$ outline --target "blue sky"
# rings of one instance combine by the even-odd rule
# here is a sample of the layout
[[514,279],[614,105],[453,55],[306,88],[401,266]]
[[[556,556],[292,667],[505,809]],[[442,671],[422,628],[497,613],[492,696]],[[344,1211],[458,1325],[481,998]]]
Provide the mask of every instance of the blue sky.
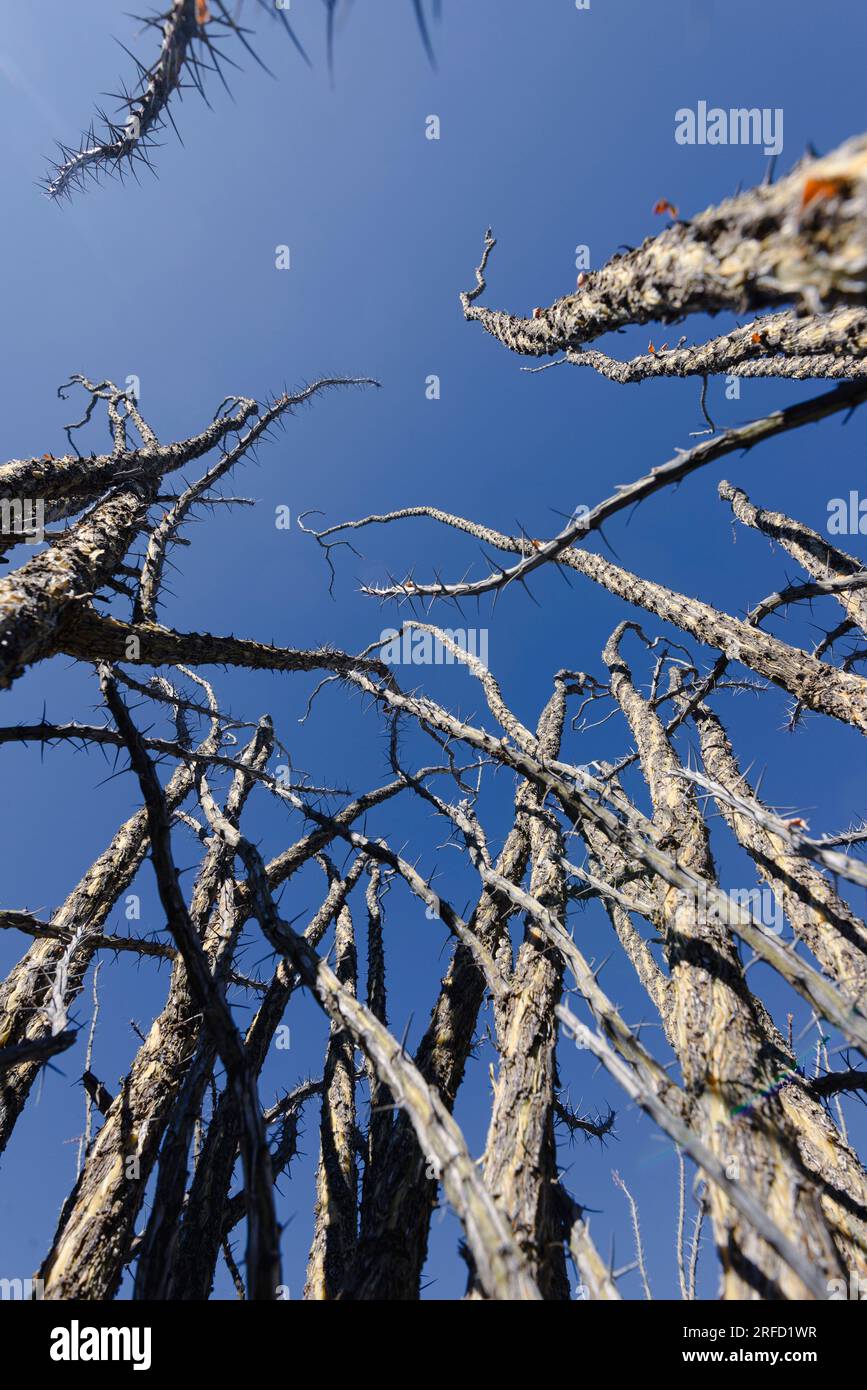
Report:
[[[113,3],[8,6],[0,46],[0,128],[5,196],[0,238],[3,310],[4,458],[64,450],[63,425],[78,412],[54,393],[71,372],[141,380],[141,409],[165,441],[196,431],[226,394],[264,395],[327,374],[376,376],[383,389],[322,396],[235,475],[231,490],[259,503],[208,517],[192,528],[161,617],[170,624],[302,646],[364,647],[395,617],[358,593],[358,584],[410,568],[455,577],[484,563],[471,541],[418,520],[368,533],[339,559],[333,600],[323,558],[310,538],[274,527],[275,507],[323,510],[328,522],[425,502],[507,529],[547,536],[577,504],[591,504],[683,446],[702,423],[694,380],[621,387],[568,367],[536,375],[460,315],[458,292],[470,286],[487,224],[497,236],[485,302],[525,314],[573,288],[576,245],[589,245],[592,267],[660,228],[651,206],[665,196],[687,216],[762,176],[767,161],[756,147],[682,147],[674,139],[676,109],[698,103],[784,109],[783,170],[812,142],[823,152],[861,128],[865,13],[853,4],[833,27],[813,3],[677,0],[662,6],[596,0],[583,12],[569,0],[447,0],[433,34],[439,67],[427,65],[407,0],[358,2],[338,30],[334,82],[328,81],[320,0],[293,0],[291,17],[313,60],[309,69],[266,14],[247,13],[275,81],[245,59],[228,95],[212,82],[210,112],[193,91],[174,112],[185,146],[169,132],[156,156],[158,178],[89,188],[67,205],[50,205],[37,186],[55,138],[73,142],[102,94],[133,75],[116,37],[148,62],[154,45]],[[721,476],[821,531],[830,499],[860,485],[867,416],[815,426],[714,466],[606,529],[624,565],[740,614],[797,571],[752,531],[736,535],[715,490]],[[136,803],[137,788],[94,752],[4,747],[0,816],[4,906],[55,908]],[[617,1166],[638,1199],[655,1295],[675,1296],[676,1163],[652,1130],[585,1057],[563,1047],[559,1063],[574,1103],[618,1109],[617,1138],[605,1150],[580,1142],[562,1152],[571,1191],[590,1208],[597,1242],[626,1264],[632,1248],[625,1200],[608,1175]],[[599,652],[617,621],[638,613],[586,583],[543,573],[533,585],[539,608],[519,590],[482,609],[491,664],[515,713],[533,723],[561,666],[604,674]],[[855,732],[812,716],[794,737],[783,730],[786,700],[778,692],[721,706],[743,764],[765,769],[764,796],[806,813],[817,830],[837,830],[863,812],[864,752]],[[43,1256],[74,1172],[74,1137],[81,1128],[81,1045],[61,1059],[22,1120],[0,1167],[0,1274],[26,1277]],[[297,765],[319,782],[365,789],[388,777],[383,729],[375,714],[333,686],[299,726],[311,679],[238,672],[215,675],[223,703],[250,718],[269,710]],[[398,886],[386,899],[391,1026],[418,1040],[448,956],[441,931]],[[136,1051],[130,1016],[147,1027],[164,999],[166,971],[106,962],[93,1070],[113,1089]],[[58,659],[33,670],[4,697],[3,720],[87,718],[98,697],[92,673]],[[445,894],[461,907],[476,887],[426,808],[400,798],[370,825],[441,872]],[[282,1187],[284,1281],[300,1295],[307,1252],[318,1117],[309,1107],[303,1155]],[[291,1050],[274,1054],[263,1077],[263,1100],[321,1067],[326,1027],[310,999],[294,1000]],[[813,392],[786,382],[746,382],[735,402],[713,381],[708,405],[721,426],[745,420]],[[434,1217],[426,1297],[456,1297],[464,1287],[454,1218]],[[484,1146],[492,1050],[480,1047],[457,1112],[474,1153]],[[565,755],[579,763],[628,751],[628,730],[617,720],[565,743]],[[268,855],[298,835],[298,823],[254,795],[249,820]],[[478,693],[458,670],[424,670],[425,688],[452,707],[480,715]],[[631,1023],[650,1015],[628,964],[614,956],[602,980]],[[501,773],[482,802],[492,841],[506,831],[513,784]],[[322,892],[315,870],[293,880],[283,902],[287,916],[314,912]],[[602,958],[614,945],[606,920],[591,908],[578,926],[586,954]],[[752,887],[751,868],[715,831],[724,885]],[[759,968],[751,976],[782,1020],[807,1014]],[[816,639],[806,613],[773,628],[801,645]],[[158,926],[149,865],[139,877],[145,928]],[[0,940],[0,966],[10,967],[27,944],[7,932]],[[252,930],[244,960],[268,972],[267,952]],[[646,345],[644,329],[615,341],[618,356]],[[706,1249],[700,1288],[713,1297],[716,1272]],[[292,270],[275,269],[276,246],[290,246]],[[440,116],[441,139],[424,138],[428,115]],[[635,645],[627,646],[642,681],[650,669]],[[440,400],[425,398],[428,375],[441,378]],[[817,606],[812,619],[832,626],[835,612]],[[624,1295],[642,1296],[636,1275],[627,1276]],[[193,847],[178,839],[180,862],[192,863]],[[690,333],[724,330],[725,316]],[[842,543],[863,556],[864,536]],[[101,425],[86,447],[102,448]],[[89,1019],[89,991],[76,1016]],[[217,1292],[232,1296],[223,1270]]]

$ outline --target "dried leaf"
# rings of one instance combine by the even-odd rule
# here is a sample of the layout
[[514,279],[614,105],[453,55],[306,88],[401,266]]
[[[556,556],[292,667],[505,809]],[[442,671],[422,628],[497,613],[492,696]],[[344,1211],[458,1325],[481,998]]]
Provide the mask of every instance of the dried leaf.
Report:
[[820,199],[829,199],[840,195],[846,187],[846,180],[842,178],[808,178],[805,182],[801,205],[802,209],[806,207],[813,202]]

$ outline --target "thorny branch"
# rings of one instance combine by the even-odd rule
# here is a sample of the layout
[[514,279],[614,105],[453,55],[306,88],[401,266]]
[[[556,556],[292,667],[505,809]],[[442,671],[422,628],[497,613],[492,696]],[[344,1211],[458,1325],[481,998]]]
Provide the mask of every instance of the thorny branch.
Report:
[[[225,41],[235,42],[239,56],[247,55],[267,76],[273,76],[251,42],[249,29],[239,21],[240,7],[221,0],[173,0],[167,10],[146,15],[140,22],[147,33],[155,31],[160,37],[158,54],[148,67],[121,43],[121,47],[135,65],[136,79],[132,86],[121,85],[114,117],[100,109],[77,147],[58,142],[59,154],[43,184],[50,198],[68,197],[82,188],[88,178],[98,179],[103,173],[137,177],[140,168],[152,169],[158,134],[169,125],[181,140],[172,111],[186,90],[195,90],[210,107],[205,85],[215,78],[229,91],[225,68],[238,69],[240,65],[225,51]],[[280,25],[304,61],[310,60],[285,10],[263,0],[257,0],[259,9]],[[429,61],[435,61],[423,0],[412,0],[412,9]],[[326,0],[328,61],[333,63],[333,20],[336,0]]]

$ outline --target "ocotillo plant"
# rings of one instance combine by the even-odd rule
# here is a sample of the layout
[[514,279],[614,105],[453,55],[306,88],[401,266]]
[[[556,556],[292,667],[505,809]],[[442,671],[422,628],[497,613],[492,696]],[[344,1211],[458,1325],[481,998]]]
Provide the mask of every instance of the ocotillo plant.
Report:
[[[165,1002],[116,1092],[85,1063],[86,1118],[79,1171],[39,1270],[46,1299],[113,1299],[130,1269],[136,1298],[207,1299],[221,1258],[245,1297],[279,1297],[281,1235],[275,1186],[296,1155],[301,1108],[316,1101],[320,1119],[307,1299],[418,1299],[435,1207],[447,1202],[462,1224],[470,1299],[567,1300],[573,1261],[585,1297],[619,1300],[621,1271],[597,1250],[587,1214],[595,1199],[564,1173],[563,1147],[577,1133],[602,1144],[617,1133],[616,1113],[581,1113],[561,1087],[560,1070],[574,1043],[695,1167],[727,1298],[823,1299],[836,1281],[867,1278],[867,1174],[847,1138],[839,1098],[867,1085],[867,929],[849,899],[867,883],[861,826],[811,827],[763,800],[727,731],[728,702],[741,690],[760,701],[772,685],[787,693],[793,730],[810,713],[867,734],[865,567],[770,499],[722,481],[720,519],[763,534],[804,572],[739,616],[630,570],[586,546],[611,518],[732,453],[856,408],[865,400],[867,142],[861,138],[668,229],[588,275],[565,298],[525,319],[481,307],[494,240],[490,233],[463,313],[515,352],[593,368],[623,385],[665,375],[792,377],[836,384],[766,417],[705,435],[540,539],[424,503],[307,530],[339,582],[334,550],[365,529],[423,517],[482,543],[487,561],[479,579],[410,572],[364,589],[399,610],[400,627],[356,651],[276,646],[254,630],[241,636],[178,631],[158,618],[168,553],[199,509],[244,504],[218,484],[300,406],[327,388],[376,382],[332,377],[262,403],[235,396],[190,438],[163,444],[128,390],[77,375],[88,404],[62,459],[37,451],[0,468],[7,565],[39,526],[43,547],[0,578],[0,688],[26,681],[30,667],[58,654],[91,667],[104,718],[37,719],[0,728],[0,742],[112,748],[138,788],[139,804],[57,910],[41,917],[27,904],[0,913],[0,926],[32,941],[0,990],[0,1140],[5,1146],[43,1068],[77,1043],[75,1003],[100,960],[99,993],[112,989],[112,955],[172,964]],[[600,585],[625,606],[601,652],[576,648],[572,592],[564,588],[569,666],[551,673],[549,697],[530,725],[521,720],[482,654],[434,619],[437,607],[494,594],[502,604],[549,565],[573,585]],[[238,719],[201,667],[320,673],[342,700],[358,695],[386,741],[389,776],[374,788],[337,788],[267,769],[286,732],[260,709]],[[388,888],[411,893],[452,951],[417,1047],[391,1026],[383,916]],[[262,1095],[264,1060],[304,988],[329,1020],[322,1070],[279,1097]],[[427,807],[475,880],[474,900],[420,870],[414,845],[380,833],[379,814],[398,797]],[[605,911],[622,968],[634,971],[656,1016],[658,1047],[624,1017],[573,928],[578,908]],[[728,310],[750,321],[707,343],[651,346],[623,363],[588,345],[611,329]],[[483,1030],[493,1049],[487,1142],[475,1155],[454,1115],[465,1071]],[[398,678],[387,648],[402,642],[440,651],[455,669],[452,705]],[[146,937],[112,931],[108,918],[139,875],[154,875],[165,929]],[[814,1075],[759,987],[772,974],[821,1029]],[[843,610],[810,652],[768,630],[773,615],[819,600]],[[737,898],[720,884],[710,821],[753,861],[759,897]],[[280,806],[296,820],[289,844],[266,858],[249,823],[253,799]],[[623,757],[586,759],[597,716],[621,721]],[[111,452],[80,454],[78,433],[104,408],[112,435]],[[698,1243],[686,1254],[682,1194],[677,1256],[682,1296],[694,1298]],[[323,872],[321,902],[311,911],[292,881],[314,861]],[[506,834],[486,830],[487,798],[509,788]],[[242,970],[241,950],[257,941],[271,975]],[[195,879],[184,889],[179,845],[198,847]],[[172,492],[174,477],[201,459],[202,476]],[[470,687],[486,707],[481,717],[458,712]],[[765,886],[785,927],[756,910]],[[642,1277],[647,1282],[637,1210],[630,1197]],[[242,1226],[246,1251],[241,1272],[232,1237]],[[368,978],[359,979],[357,944],[363,934]]]

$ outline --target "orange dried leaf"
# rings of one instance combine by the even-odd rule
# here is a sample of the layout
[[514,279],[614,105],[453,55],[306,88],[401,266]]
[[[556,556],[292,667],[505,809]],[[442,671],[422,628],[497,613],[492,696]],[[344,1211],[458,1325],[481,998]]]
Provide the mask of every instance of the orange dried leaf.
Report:
[[42,459],[46,461],[53,461],[54,457],[51,453],[43,453]]
[[533,311],[532,317],[535,319],[539,319],[543,316],[543,311],[541,307],[536,307]]
[[751,342],[754,344],[761,344],[762,339],[761,334],[757,332],[753,332],[751,336]]
[[678,214],[678,207],[670,202],[668,199],[662,198],[655,203],[653,209],[654,214],[658,215],[667,213],[676,218]]
[[805,182],[801,205],[802,209],[818,199],[828,199],[839,195],[845,188],[846,180],[841,178],[808,178]]
[[208,0],[196,0],[196,20],[199,26],[204,26],[210,21],[211,15],[208,4]]
[[655,354],[656,350],[654,344],[651,342],[649,342],[648,347],[648,354]]

